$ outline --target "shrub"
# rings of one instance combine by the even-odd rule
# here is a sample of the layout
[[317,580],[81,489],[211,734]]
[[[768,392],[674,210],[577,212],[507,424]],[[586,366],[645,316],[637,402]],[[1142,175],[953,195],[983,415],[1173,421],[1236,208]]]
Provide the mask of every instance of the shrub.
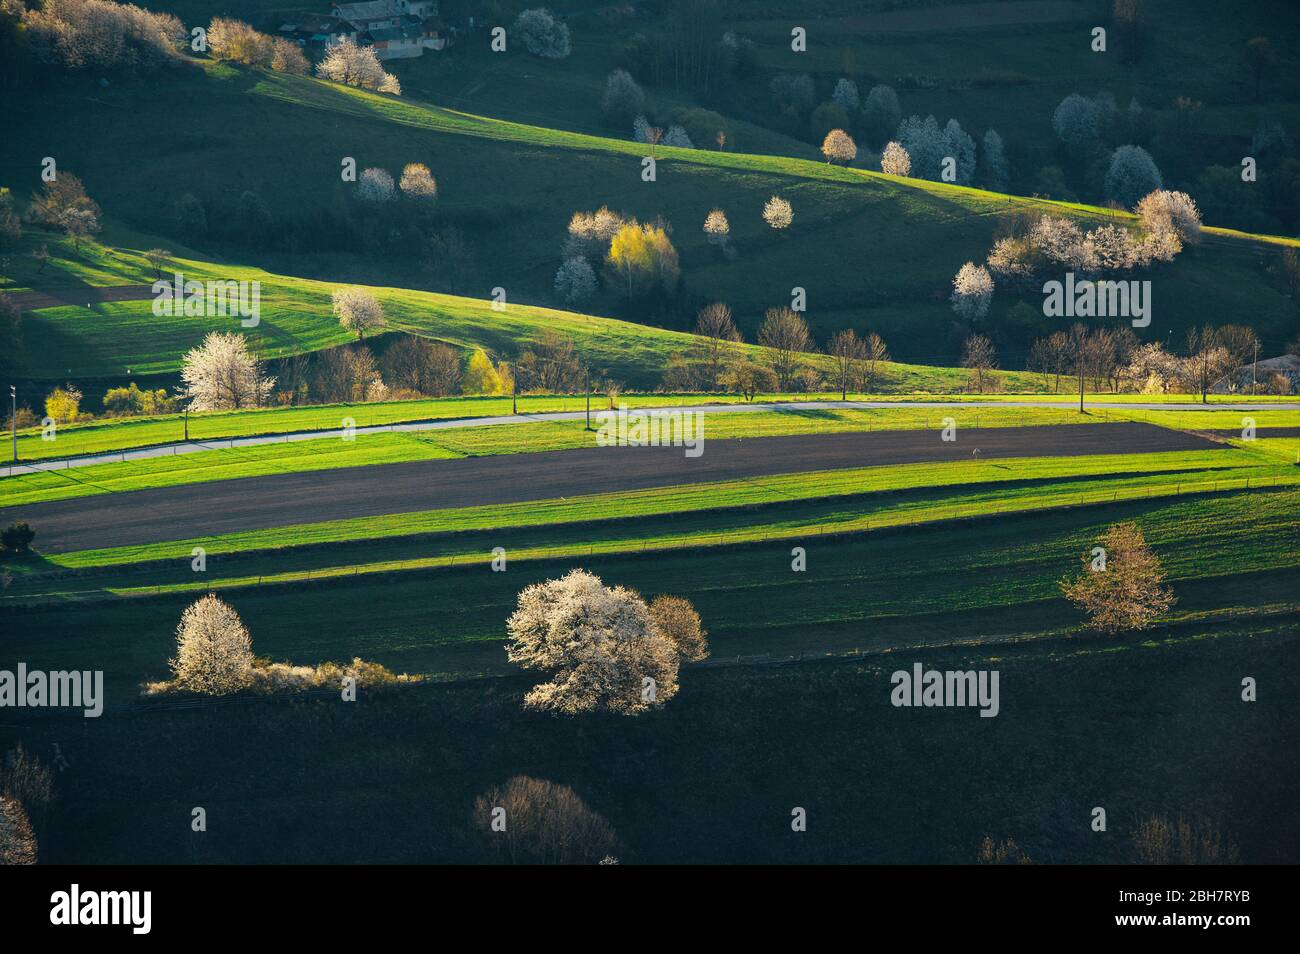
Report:
[[[516,864],[592,864],[613,862],[618,843],[614,830],[602,816],[595,812],[568,786],[520,775],[510,779],[504,787],[494,787],[476,799],[474,817],[492,856],[497,861]],[[493,830],[494,813],[503,813],[504,829]]]
[[5,551],[18,553],[27,552],[37,533],[24,521],[16,521],[0,532],[0,545]]
[[180,399],[169,397],[164,389],[150,390],[142,390],[132,381],[126,388],[112,388],[106,391],[102,402],[107,415],[113,417],[164,414],[174,412]]

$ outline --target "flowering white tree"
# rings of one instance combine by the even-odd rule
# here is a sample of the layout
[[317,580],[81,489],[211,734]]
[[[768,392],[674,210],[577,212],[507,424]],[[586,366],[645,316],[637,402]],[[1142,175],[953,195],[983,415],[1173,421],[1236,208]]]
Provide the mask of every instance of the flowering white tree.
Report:
[[603,206],[594,212],[575,212],[571,218],[564,250],[566,257],[604,256],[612,239],[625,224],[624,218],[607,207]]
[[1145,149],[1134,145],[1124,145],[1115,150],[1111,157],[1104,184],[1107,197],[1120,203],[1126,208],[1132,208],[1145,196],[1162,187],[1162,177],[1151,156]]
[[988,311],[994,288],[994,283],[987,269],[968,261],[961,268],[954,279],[954,288],[950,299],[957,314],[965,320],[974,320],[984,317]]
[[668,129],[664,136],[663,141],[665,145],[674,147],[685,148],[696,148],[686,131],[681,125],[672,125]]
[[272,66],[275,50],[273,38],[258,31],[243,21],[214,16],[207,29],[208,54],[214,59],[234,61],[248,65],[266,68]]
[[1085,235],[1078,225],[1068,219],[1044,215],[1030,229],[1030,240],[1033,246],[1048,260],[1073,270],[1080,271],[1090,271],[1096,266],[1084,241]]
[[786,200],[777,196],[773,196],[765,204],[762,214],[764,220],[774,230],[783,230],[791,225],[793,218],[793,211],[790,203]]
[[987,258],[987,266],[997,282],[1016,287],[1027,287],[1034,276],[1036,261],[1035,249],[1029,240],[1010,237],[1003,237],[996,241]]
[[939,181],[943,178],[945,159],[950,158],[954,161],[954,181],[960,184],[968,184],[973,180],[976,169],[976,153],[974,141],[954,118],[941,128],[933,115],[923,118],[913,114],[899,125],[897,138],[910,157],[912,173],[915,177]]
[[1054,113],[1052,121],[1053,127],[1059,139],[1071,149],[1082,149],[1096,140],[1100,133],[1102,115],[1098,104],[1093,100],[1078,94],[1069,94],[1058,106]]
[[857,154],[857,147],[853,139],[843,129],[832,129],[827,134],[820,149],[826,158],[828,163],[837,163],[846,164],[854,159]]
[[181,20],[170,14],[154,13],[132,4],[122,4],[101,0],[46,0],[27,9],[20,3],[2,4],[0,9],[21,20],[32,52],[38,61],[76,69],[123,68],[138,72],[151,72],[165,66],[179,65],[184,61],[178,54],[189,38]]
[[567,304],[576,304],[589,299],[596,290],[597,282],[595,271],[585,258],[574,257],[566,260],[557,271],[554,282],[554,289]]
[[297,75],[307,75],[310,71],[310,63],[297,44],[285,39],[277,37],[273,42],[273,51],[271,63],[271,68],[276,71]]
[[404,168],[400,177],[399,186],[403,194],[409,198],[431,203],[437,198],[437,183],[427,165],[420,163],[408,163]]
[[881,170],[888,174],[904,177],[910,176],[912,168],[910,154],[901,144],[895,141],[891,141],[885,147],[881,156]]
[[176,685],[181,689],[208,695],[223,695],[249,686],[252,679],[253,656],[250,635],[236,611],[213,594],[207,594],[185,609],[177,629],[177,655],[169,661]]
[[372,167],[364,170],[358,183],[357,192],[358,198],[370,202],[384,202],[391,201],[395,196],[396,188],[392,175],[382,168]]
[[556,20],[549,10],[540,7],[521,11],[512,28],[513,32],[520,36],[529,52],[537,56],[552,59],[564,59],[570,55],[570,34],[568,26],[562,22]]
[[1136,209],[1145,229],[1152,234],[1172,229],[1183,243],[1190,244],[1199,242],[1202,223],[1200,213],[1193,199],[1185,192],[1156,190],[1142,198]]
[[730,233],[729,221],[724,211],[718,207],[708,213],[704,222],[703,230],[709,243],[725,248],[728,244]]
[[1103,272],[1128,270],[1136,266],[1140,261],[1138,242],[1128,230],[1120,226],[1104,225],[1088,233],[1083,240],[1083,252],[1088,262]]
[[973,183],[977,169],[976,146],[973,137],[966,133],[956,119],[950,119],[943,129],[944,143],[944,158],[951,157],[954,161],[955,182],[962,185],[969,185]]
[[342,327],[355,332],[360,340],[364,341],[366,333],[382,329],[386,323],[382,306],[374,296],[363,289],[355,287],[344,287],[335,290],[332,294],[332,302],[333,312]]
[[549,672],[550,678],[527,692],[525,707],[570,714],[601,710],[635,715],[661,705],[676,695],[680,652],[673,639],[656,625],[643,598],[624,587],[606,587],[597,576],[577,568],[564,577],[528,586],[519,594],[517,608],[508,620],[507,658],[527,668]]
[[390,74],[384,71],[376,53],[371,46],[360,47],[347,38],[331,47],[317,67],[317,75],[324,79],[356,87],[400,94],[400,83]]
[[261,406],[274,387],[275,377],[263,377],[261,364],[249,350],[247,341],[242,334],[230,332],[210,332],[199,347],[194,348],[185,355],[182,368],[183,396],[188,399],[188,407],[193,411],[218,410]]
[[602,95],[601,108],[606,117],[612,121],[623,123],[632,119],[644,109],[645,95],[641,87],[626,70],[616,69],[607,76],[605,89]]

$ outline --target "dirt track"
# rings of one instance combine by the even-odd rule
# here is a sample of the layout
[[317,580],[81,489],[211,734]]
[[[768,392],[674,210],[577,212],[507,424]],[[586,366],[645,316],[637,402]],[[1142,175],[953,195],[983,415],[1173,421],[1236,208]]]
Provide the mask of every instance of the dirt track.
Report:
[[9,293],[9,297],[23,312],[70,305],[83,306],[95,303],[142,300],[154,297],[151,285],[123,285],[119,286],[75,286],[64,288]]
[[1139,423],[1111,423],[998,428],[961,429],[955,442],[943,442],[937,430],[885,431],[705,441],[702,457],[686,458],[683,448],[607,447],[449,460],[433,460],[257,477],[103,495],[0,509],[0,525],[24,518],[37,530],[37,548],[50,553],[139,544],[357,517],[504,503],[812,471],[936,461],[988,458],[1068,456],[1209,449],[1224,446],[1200,437]]

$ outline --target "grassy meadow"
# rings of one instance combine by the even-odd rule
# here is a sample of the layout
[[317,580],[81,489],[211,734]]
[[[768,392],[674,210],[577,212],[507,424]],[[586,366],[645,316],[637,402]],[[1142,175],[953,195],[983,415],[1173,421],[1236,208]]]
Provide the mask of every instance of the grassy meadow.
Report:
[[[5,117],[15,132],[14,147],[0,151],[0,178],[26,190],[40,159],[25,142],[62,155],[113,219],[168,241],[173,203],[186,191],[209,203],[215,217],[239,190],[255,187],[274,216],[287,220],[345,209],[348,189],[339,177],[339,152],[357,151],[359,163],[397,169],[410,160],[429,162],[441,185],[437,217],[463,230],[473,254],[452,287],[419,269],[419,259],[402,253],[362,257],[346,251],[236,250],[186,234],[182,240],[207,255],[299,279],[438,291],[484,299],[499,285],[519,304],[551,305],[551,285],[570,214],[604,205],[647,221],[660,217],[671,223],[683,270],[683,289],[667,309],[624,302],[609,288],[587,307],[593,312],[674,328],[689,327],[696,307],[710,300],[728,301],[751,340],[764,308],[788,303],[794,286],[807,290],[809,321],[819,341],[843,326],[880,331],[900,361],[954,365],[960,338],[951,337],[950,279],[963,261],[983,259],[1002,214],[1046,209],[1095,221],[1128,214],[897,177],[788,156],[661,148],[657,182],[641,182],[639,143],[496,119],[287,75],[196,62],[151,88],[148,98],[127,84],[87,95],[74,87],[50,92],[50,110]],[[1179,338],[1188,326],[1220,314],[1249,314],[1261,337],[1282,343],[1294,319],[1292,306],[1273,272],[1280,249],[1297,239],[1223,238],[1185,252],[1176,262],[1151,272],[1157,319],[1144,335]],[[1043,331],[1006,324],[1015,296],[999,295],[988,326],[1006,339],[1006,363],[1016,367],[1028,338]],[[715,205],[728,210],[737,257],[727,260],[705,241],[700,223]],[[758,213],[773,193],[790,200],[796,219],[788,234],[772,233]],[[170,115],[198,108],[205,115],[202,129],[175,131],[159,155],[152,137]],[[135,365],[158,367],[159,345],[112,355],[113,372]],[[104,306],[129,339],[138,333],[131,306]],[[413,293],[391,293],[399,322],[417,323]],[[267,289],[270,309],[288,305],[303,287],[287,281],[283,290]],[[156,173],[146,180],[128,173],[146,148]],[[259,151],[257,182],[242,177],[253,142]],[[337,329],[322,327],[313,347],[341,338]],[[214,132],[236,122],[243,132],[238,138]],[[51,315],[51,335],[73,315]],[[239,266],[228,265],[222,277],[248,277]],[[630,337],[621,344],[635,354],[640,344]]]

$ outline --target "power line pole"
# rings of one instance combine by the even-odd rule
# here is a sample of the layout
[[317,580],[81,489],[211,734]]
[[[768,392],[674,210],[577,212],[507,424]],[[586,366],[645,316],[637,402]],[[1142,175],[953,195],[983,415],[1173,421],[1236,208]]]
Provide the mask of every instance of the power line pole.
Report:
[[590,412],[591,408],[590,402],[591,392],[590,369],[586,368],[586,422],[585,429],[589,431],[591,430]]
[[11,384],[10,388],[11,396],[11,424],[12,446],[12,460],[15,464],[18,460],[16,425],[16,386]]

